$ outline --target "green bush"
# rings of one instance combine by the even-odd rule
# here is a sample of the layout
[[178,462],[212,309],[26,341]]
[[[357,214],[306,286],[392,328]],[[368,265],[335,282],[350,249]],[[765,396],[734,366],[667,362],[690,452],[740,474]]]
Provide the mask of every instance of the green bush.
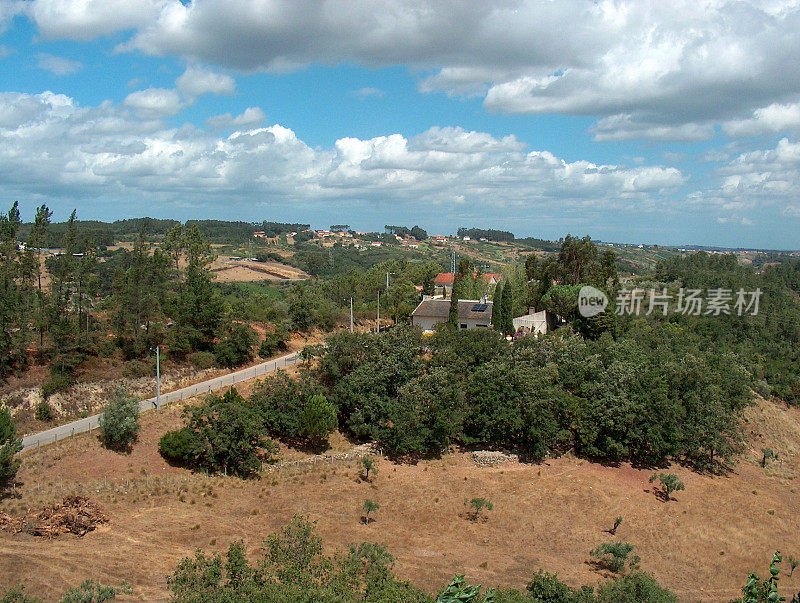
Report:
[[138,378],[150,376],[155,376],[155,367],[154,363],[144,360],[135,359],[128,362],[123,370],[123,376],[130,378]]
[[338,420],[338,414],[336,406],[330,402],[322,394],[317,394],[309,397],[303,405],[298,418],[298,427],[300,435],[311,441],[318,441],[326,439],[329,434],[335,430]]
[[226,334],[222,341],[216,345],[214,353],[217,364],[227,368],[233,368],[250,361],[253,357],[253,353],[252,349],[256,341],[256,332],[245,324],[235,323]]
[[0,408],[0,489],[7,487],[14,479],[19,468],[21,462],[17,455],[21,450],[21,439],[17,438],[16,433],[16,427],[11,417],[9,409],[3,404]]
[[190,467],[194,465],[202,452],[201,442],[196,433],[184,426],[183,428],[165,433],[159,441],[159,451],[162,456],[169,461]]
[[431,596],[398,579],[392,571],[394,560],[382,545],[363,543],[329,557],[324,555],[321,539],[315,532],[314,524],[301,516],[295,516],[283,530],[268,537],[265,543],[266,552],[260,561],[250,566],[243,543],[235,542],[231,544],[224,558],[217,554],[207,555],[199,550],[194,556],[183,559],[168,580],[173,601],[185,603],[200,601],[218,602],[253,601],[343,603],[380,603],[384,602],[431,603]]
[[43,422],[47,422],[52,421],[54,417],[54,413],[52,407],[47,400],[42,400],[36,405],[35,412],[35,416],[36,420]]
[[595,601],[599,603],[626,603],[630,602],[643,603],[674,603],[677,599],[676,595],[667,589],[659,585],[655,578],[649,574],[639,571],[617,577],[612,580],[608,580],[600,584]]
[[596,559],[596,563],[601,567],[618,574],[624,573],[627,563],[628,569],[632,571],[637,568],[641,559],[637,554],[633,553],[634,545],[626,542],[609,542],[600,544],[590,552],[590,555]]
[[42,385],[41,389],[42,397],[46,400],[53,394],[66,391],[72,386],[72,378],[67,374],[56,373],[50,376],[48,380]]
[[200,369],[209,369],[216,365],[216,359],[213,353],[201,351],[191,353],[187,356],[187,360],[196,367]]
[[288,350],[287,340],[289,335],[284,332],[274,332],[272,333],[267,333],[264,340],[260,345],[258,355],[262,358],[268,358],[279,352],[284,352]]
[[107,405],[103,408],[99,423],[101,440],[109,449],[120,450],[129,449],[137,437],[140,427],[138,415],[139,411],[138,402],[128,394],[124,388],[118,388],[113,392]]
[[118,588],[108,586],[104,586],[90,579],[86,579],[80,586],[67,590],[58,603],[100,603],[115,599],[118,593],[131,594],[132,590],[130,586],[123,582],[122,586]]
[[261,468],[263,452],[270,456],[278,452],[277,445],[262,434],[263,428],[258,415],[245,405],[245,401],[234,387],[221,397],[214,394],[208,395],[202,405],[184,409],[184,416],[187,420],[187,425],[181,429],[169,432],[162,437],[159,446],[160,452],[169,460],[180,462],[197,469],[247,477],[254,475]]

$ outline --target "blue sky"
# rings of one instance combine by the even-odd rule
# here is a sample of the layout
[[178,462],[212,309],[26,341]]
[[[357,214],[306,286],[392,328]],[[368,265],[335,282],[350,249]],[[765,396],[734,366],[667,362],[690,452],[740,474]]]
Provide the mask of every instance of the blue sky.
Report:
[[44,202],[63,220],[74,207],[83,219],[110,219],[135,216],[307,221],[318,227],[344,222],[361,229],[379,229],[386,223],[421,225],[432,232],[451,233],[459,226],[499,227],[524,235],[557,239],[569,232],[612,241],[797,249],[800,221],[800,3],[780,0],[757,2],[695,2],[498,0],[482,2],[391,0],[322,0],[315,2],[232,0],[0,0],[0,196],[20,202],[26,219]]

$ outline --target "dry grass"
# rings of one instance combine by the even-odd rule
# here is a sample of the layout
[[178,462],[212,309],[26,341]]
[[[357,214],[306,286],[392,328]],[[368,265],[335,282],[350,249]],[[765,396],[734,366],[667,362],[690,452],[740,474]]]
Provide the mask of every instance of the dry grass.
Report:
[[[537,466],[510,462],[491,467],[477,467],[469,454],[454,454],[415,465],[397,465],[381,458],[377,477],[370,483],[358,479],[359,465],[355,460],[278,469],[251,481],[194,474],[165,464],[156,451],[159,436],[180,423],[180,406],[144,415],[140,441],[128,456],[106,451],[89,435],[23,456],[21,498],[2,501],[0,510],[15,512],[60,500],[66,493],[88,494],[110,518],[108,524],[82,538],[66,536],[46,542],[24,534],[0,534],[0,584],[7,586],[19,579],[26,581],[28,593],[49,598],[89,577],[114,585],[126,580],[134,586],[134,599],[156,600],[168,597],[165,579],[180,559],[198,547],[222,552],[233,540],[243,539],[252,555],[263,554],[262,539],[300,512],[314,519],[329,550],[364,540],[384,542],[397,558],[396,572],[431,592],[461,571],[475,582],[523,587],[538,567],[554,571],[570,584],[594,583],[600,578],[587,562],[589,549],[611,538],[606,532],[617,515],[625,517],[616,537],[635,544],[644,568],[687,601],[726,601],[736,596],[749,571],[764,573],[773,549],[800,556],[797,480],[800,411],[763,402],[747,414],[755,449],[768,445],[786,456],[782,464],[762,471],[755,454],[747,455],[733,473],[725,477],[701,475],[673,466],[687,487],[668,504],[657,500],[648,481],[650,473],[624,465],[615,469],[564,456]],[[485,523],[463,520],[463,499],[484,496],[495,504]],[[382,505],[368,526],[360,522],[361,506],[367,497]],[[786,593],[800,591],[800,574],[780,581]],[[301,459],[304,453],[281,447],[285,459]],[[338,435],[333,448],[344,451],[350,444]]]

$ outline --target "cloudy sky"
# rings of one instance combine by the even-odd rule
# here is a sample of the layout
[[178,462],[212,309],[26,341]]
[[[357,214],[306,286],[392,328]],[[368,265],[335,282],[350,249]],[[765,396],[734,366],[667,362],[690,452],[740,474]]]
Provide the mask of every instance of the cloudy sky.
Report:
[[798,249],[800,239],[800,0],[721,1],[445,0],[0,0],[0,204],[19,199],[26,219],[45,201],[61,220],[75,207],[84,220],[138,216],[307,221],[318,227],[345,222],[356,228],[381,228],[385,223],[419,224],[433,232],[450,233],[460,226],[506,227],[519,235],[557,238],[569,232],[618,241]]

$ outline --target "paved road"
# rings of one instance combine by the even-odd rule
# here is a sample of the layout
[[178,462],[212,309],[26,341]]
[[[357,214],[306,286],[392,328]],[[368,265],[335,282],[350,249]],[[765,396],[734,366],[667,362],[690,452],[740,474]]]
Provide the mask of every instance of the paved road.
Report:
[[[299,360],[297,352],[266,362],[176,390],[162,394],[160,398],[160,406],[179,400],[233,385],[237,383],[270,373],[282,368],[296,364]],[[100,413],[73,422],[55,427],[39,433],[26,436],[22,440],[23,450],[43,445],[50,444],[77,434],[93,430],[99,426]],[[140,411],[152,410],[156,408],[156,398],[150,398],[139,402]]]

